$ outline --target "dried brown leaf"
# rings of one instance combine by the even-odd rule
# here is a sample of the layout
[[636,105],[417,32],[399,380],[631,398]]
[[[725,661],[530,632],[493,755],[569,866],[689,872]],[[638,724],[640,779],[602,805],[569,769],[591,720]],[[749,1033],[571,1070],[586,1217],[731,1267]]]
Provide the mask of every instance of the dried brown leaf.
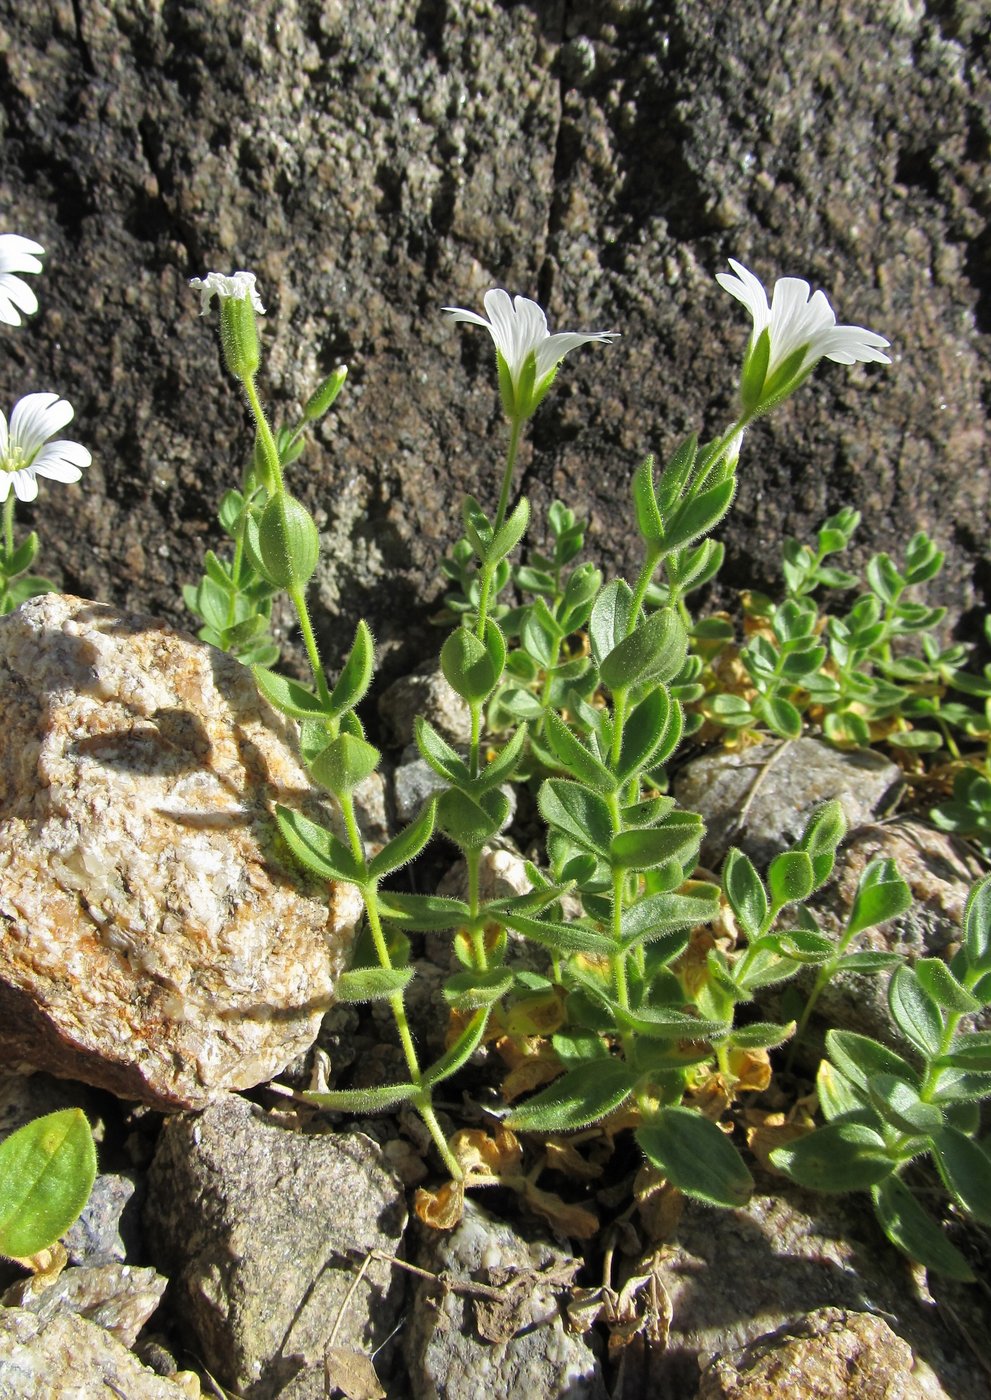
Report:
[[651,1164],[645,1164],[638,1172],[634,1182],[633,1193],[642,1227],[653,1244],[661,1244],[673,1239],[684,1209],[684,1195],[670,1183]]
[[441,1230],[453,1229],[461,1220],[464,1209],[465,1192],[464,1183],[449,1181],[434,1192],[421,1187],[417,1190],[414,1201],[414,1209],[419,1220],[430,1228]]
[[772,1073],[769,1053],[767,1049],[749,1049],[741,1047],[734,1047],[729,1052],[729,1062],[732,1073],[737,1077],[733,1092],[752,1091],[763,1092],[771,1082]]
[[582,1155],[572,1143],[566,1140],[554,1137],[545,1140],[546,1165],[548,1169],[558,1171],[575,1180],[584,1181],[597,1180],[602,1176],[603,1168],[601,1164],[590,1161]]
[[379,1381],[370,1358],[362,1353],[345,1347],[329,1346],[325,1349],[324,1358],[326,1384],[330,1391],[339,1391],[348,1400],[385,1400],[386,1394]]
[[544,1191],[528,1180],[523,1183],[523,1197],[530,1208],[547,1219],[556,1230],[569,1237],[583,1240],[592,1238],[599,1230],[599,1221],[594,1213],[579,1205],[567,1203],[555,1193]]

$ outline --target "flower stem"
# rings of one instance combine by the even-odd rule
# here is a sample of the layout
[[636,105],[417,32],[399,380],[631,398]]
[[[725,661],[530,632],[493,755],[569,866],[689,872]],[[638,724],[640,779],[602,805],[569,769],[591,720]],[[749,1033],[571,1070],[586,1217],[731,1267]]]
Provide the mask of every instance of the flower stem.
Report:
[[245,377],[242,381],[259,436],[265,458],[272,480],[271,493],[275,494],[285,490],[282,468],[277,446],[257,393],[253,378]]
[[330,692],[325,676],[310,618],[305,592],[302,585],[297,584],[288,588],[287,592],[297,616],[318,696],[325,707],[330,708]]
[[511,429],[506,461],[495,522],[495,532],[499,530],[504,522],[508,510],[509,498],[524,419],[514,417],[511,421]]
[[14,492],[10,491],[4,503],[3,518],[3,526],[5,553],[8,559],[14,554],[14,519],[15,497]]

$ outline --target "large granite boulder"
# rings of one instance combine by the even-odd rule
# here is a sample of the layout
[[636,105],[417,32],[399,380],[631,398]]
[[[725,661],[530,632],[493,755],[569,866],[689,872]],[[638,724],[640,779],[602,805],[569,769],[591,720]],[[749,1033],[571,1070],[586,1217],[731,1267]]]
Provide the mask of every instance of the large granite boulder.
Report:
[[254,6],[90,0],[35,6],[0,0],[0,111],[3,227],[37,238],[49,251],[38,318],[3,340],[2,403],[29,389],[56,388],[77,406],[75,430],[96,456],[80,487],[44,492],[45,559],[75,589],[180,618],[179,584],[195,576],[220,492],[235,481],[251,439],[240,397],[218,364],[215,336],[186,280],[209,269],[253,268],[268,306],[264,392],[277,413],[290,416],[321,375],[343,360],[352,366],[347,391],[292,479],[325,528],[329,552],[316,588],[319,628],[340,648],[358,612],[410,654],[434,649],[415,628],[440,588],[436,562],[457,532],[457,507],[466,488],[493,502],[504,442],[487,336],[444,322],[441,305],[477,306],[492,284],[540,298],[555,327],[622,330],[621,342],[576,353],[534,423],[521,468],[539,536],[549,500],[558,494],[593,520],[590,547],[610,571],[636,567],[626,485],[644,451],[667,452],[690,427],[713,433],[728,421],[748,319],[712,279],[733,255],[765,279],[797,273],[827,288],[842,320],[873,327],[893,341],[891,367],[824,367],[795,399],[749,435],[738,502],[727,525],[726,585],[773,583],[783,534],[806,534],[830,511],[849,503],[866,513],[859,557],[925,526],[950,552],[933,599],[968,608],[987,560],[989,331],[991,321],[988,12],[982,1],[764,4],[764,0],[606,0],[507,5],[497,0],[260,0]]
[[29,1065],[162,1108],[201,1106],[222,1093],[267,1081],[313,1042],[351,948],[361,901],[352,886],[331,887],[303,876],[280,845],[271,808],[277,800],[319,813],[319,801],[296,757],[293,728],[259,699],[247,668],[152,618],[71,597],[47,594],[0,621],[0,1059],[11,1067]]

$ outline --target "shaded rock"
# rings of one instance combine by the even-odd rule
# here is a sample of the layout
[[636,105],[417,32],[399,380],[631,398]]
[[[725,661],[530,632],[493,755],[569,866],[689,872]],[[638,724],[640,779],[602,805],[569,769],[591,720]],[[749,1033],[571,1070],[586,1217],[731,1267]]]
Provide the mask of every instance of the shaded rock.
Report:
[[697,1400],[794,1400],[798,1396],[814,1396],[819,1400],[904,1400],[950,1400],[946,1392],[926,1366],[917,1367],[910,1347],[896,1335],[882,1318],[868,1313],[853,1313],[827,1307],[767,1336],[760,1337],[732,1356],[716,1358],[704,1368]]
[[[89,1198],[80,1216],[62,1238],[71,1263],[94,1266],[122,1261],[130,1254],[135,1255],[139,1201],[134,1200],[140,1177],[135,1173],[98,1173]],[[122,1226],[122,1217],[128,1217]]]
[[102,1327],[65,1311],[46,1317],[18,1308],[0,1308],[0,1395],[5,1400],[49,1400],[60,1395],[77,1400],[106,1400],[109,1395],[127,1396],[127,1400],[197,1400],[200,1391],[194,1377],[166,1379],[147,1369]]
[[295,756],[293,730],[258,699],[250,673],[238,663],[150,618],[60,595],[45,595],[0,622],[0,702],[5,718],[0,742],[0,1051],[14,1064],[23,1062],[161,1107],[200,1105],[225,1088],[251,1086],[270,1077],[312,1041],[349,952],[360,904],[354,889],[311,882],[279,851],[271,811],[274,801],[313,805],[317,798]]
[[869,821],[890,805],[901,785],[901,769],[875,751],[842,752],[810,737],[791,741],[768,741],[738,753],[718,751],[702,755],[684,767],[675,778],[674,791],[680,805],[702,815],[707,825],[702,850],[703,863],[717,868],[731,844],[742,848],[760,868],[798,839],[813,808],[834,797],[842,803],[849,831]]
[[150,1174],[145,1220],[148,1245],[156,1264],[173,1279],[173,1309],[187,1340],[223,1383],[252,1400],[274,1398],[304,1367],[317,1365],[343,1308],[336,1344],[369,1350],[384,1342],[395,1324],[404,1286],[386,1263],[372,1262],[344,1308],[356,1271],[369,1250],[397,1251],[406,1220],[403,1193],[375,1145],[361,1135],[292,1131],[237,1096],[212,1105],[198,1117],[176,1117],[166,1122]]
[[[344,394],[293,477],[329,542],[314,592],[318,627],[331,647],[346,648],[354,629],[333,619],[367,612],[381,641],[425,650],[423,615],[436,601],[438,560],[459,532],[458,511],[465,488],[493,509],[505,447],[488,337],[446,326],[436,309],[448,303],[476,307],[493,284],[542,298],[554,330],[616,327],[624,340],[573,356],[537,417],[520,456],[538,534],[555,495],[590,519],[597,558],[632,577],[641,561],[629,510],[628,479],[648,448],[665,455],[690,427],[709,437],[726,423],[749,325],[712,279],[733,255],[767,280],[790,272],[822,283],[844,321],[877,329],[892,340],[894,364],[876,371],[825,365],[790,403],[751,430],[727,538],[727,582],[765,586],[785,533],[806,535],[842,503],[863,510],[876,548],[902,549],[906,519],[934,534],[951,556],[930,597],[962,610],[976,599],[991,492],[986,421],[991,283],[988,272],[988,14],[985,2],[766,5],[765,1],[508,5],[492,0],[381,0],[374,7],[310,0],[262,0],[249,11],[199,0],[138,7],[123,0],[37,6],[2,0],[6,224],[48,248],[39,314],[17,341],[77,408],[75,431],[95,452],[83,486],[45,492],[45,568],[62,569],[78,589],[118,600],[180,618],[179,585],[199,575],[204,544],[221,542],[213,510],[252,444],[240,396],[222,370],[187,277],[248,266],[258,273],[266,307],[264,393],[279,419],[293,419],[318,380],[343,358],[353,370]],[[19,355],[0,366],[5,407],[25,388]]]
[[96,1267],[75,1267],[66,1269],[53,1280],[35,1275],[8,1289],[3,1298],[4,1306],[30,1310],[44,1320],[64,1311],[72,1312],[106,1329],[125,1347],[132,1346],[138,1333],[157,1308],[168,1281],[151,1268],[139,1268],[114,1263]]
[[780,1177],[759,1177],[758,1190],[745,1208],[716,1211],[688,1200],[675,1239],[659,1265],[658,1274],[671,1302],[672,1320],[667,1349],[655,1367],[658,1383],[678,1395],[694,1395],[700,1366],[714,1356],[733,1352],[819,1308],[882,1313],[898,1336],[930,1367],[953,1400],[983,1400],[987,1378],[952,1323],[953,1311],[962,1306],[968,1329],[973,1322],[965,1290],[955,1286],[944,1314],[913,1278],[912,1265],[884,1240],[865,1196],[811,1195]]
[[379,714],[389,728],[393,742],[398,746],[406,746],[414,741],[414,719],[421,714],[451,745],[468,745],[471,737],[470,711],[467,704],[452,688],[435,662],[427,662],[415,672],[394,682],[381,696],[378,703]]
[[[432,796],[445,790],[449,785],[418,753],[411,745],[405,751],[393,774],[393,790],[397,819],[404,824],[410,822],[418,815],[424,804]],[[506,830],[512,823],[516,809],[517,795],[513,786],[506,784],[499,789],[509,799],[509,808],[501,830]],[[466,758],[466,751],[462,751],[461,756]]]
[[466,1296],[417,1283],[412,1314],[404,1339],[412,1394],[423,1400],[531,1400],[535,1397],[569,1396],[569,1400],[605,1400],[606,1390],[598,1360],[584,1339],[566,1331],[557,1295],[566,1290],[535,1272],[568,1265],[569,1255],[544,1240],[528,1241],[469,1200],[462,1221],[449,1233],[419,1231],[416,1263],[453,1279],[492,1284],[522,1273],[527,1282],[519,1313],[500,1328],[491,1317],[486,1319],[485,1334],[502,1333],[506,1340],[485,1340],[479,1331],[478,1304]]

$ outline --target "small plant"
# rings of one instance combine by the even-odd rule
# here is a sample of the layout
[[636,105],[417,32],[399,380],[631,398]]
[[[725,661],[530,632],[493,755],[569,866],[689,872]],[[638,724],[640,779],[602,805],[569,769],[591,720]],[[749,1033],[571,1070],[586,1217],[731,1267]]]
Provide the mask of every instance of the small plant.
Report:
[[[578,562],[585,528],[561,502],[549,512],[550,547],[513,566],[531,519],[527,500],[511,501],[520,435],[572,349],[615,338],[608,332],[551,334],[537,304],[496,290],[485,295],[486,316],[449,307],[452,318],[484,328],[493,338],[509,443],[494,515],[469,496],[462,509],[462,536],[443,565],[453,626],[440,649],[443,674],[471,713],[470,741],[458,751],[421,716],[415,726],[416,745],[442,784],[414,822],[371,856],[354,817],[354,790],[380,762],[355,713],[373,678],[373,642],[363,622],[336,682],[323,674],[304,594],[317,565],[319,542],[312,518],[285,488],[285,473],[309,413],[288,438],[270,431],[253,386],[259,363],[254,280],[246,273],[197,281],[205,296],[219,295],[225,363],[246,388],[259,443],[244,487],[223,509],[235,560],[208,560],[209,588],[195,597],[209,630],[248,659],[263,630],[236,632],[251,617],[267,619],[275,593],[286,592],[298,618],[313,677],[308,687],[255,663],[260,693],[300,724],[301,751],[308,772],[338,803],[344,835],[282,806],[276,812],[280,835],[299,862],[319,877],[356,885],[367,913],[352,967],[338,981],[342,1001],[389,1003],[406,1063],[405,1080],[365,1089],[338,1088],[306,1096],[326,1109],[366,1112],[406,1103],[421,1115],[451,1178],[448,1188],[419,1194],[418,1212],[433,1224],[454,1224],[467,1187],[501,1178],[520,1187],[518,1133],[554,1134],[598,1123],[633,1129],[642,1152],[673,1187],[713,1204],[738,1205],[752,1190],[750,1171],[731,1137],[740,1096],[768,1086],[773,1052],[804,1029],[823,989],[836,973],[888,973],[900,1008],[918,984],[943,1020],[930,1067],[901,1078],[926,1105],[980,1086],[958,1060],[979,1050],[956,1039],[959,1017],[983,996],[977,962],[939,973],[853,946],[863,930],[905,911],[909,891],[887,859],[868,865],[840,938],[825,936],[807,902],[829,877],[845,827],[837,802],[813,813],[798,844],[773,859],[764,878],[738,849],[727,855],[719,886],[696,868],[704,825],[666,794],[666,770],[702,706],[724,725],[705,666],[725,640],[721,623],[694,625],[685,599],[717,571],[723,552],[708,536],[732,505],[741,446],[749,423],[793,392],[821,359],[885,361],[881,336],[837,324],[824,296],[796,279],[779,280],[771,303],[753,275],[736,263],[720,283],[749,308],[753,319],[735,421],[709,445],[687,437],[659,471],[649,456],[632,478],[632,505],[645,559],[635,580],[604,580],[594,565]],[[922,535],[912,541],[903,571],[882,560],[869,570],[869,592],[842,618],[824,624],[810,594],[856,582],[825,561],[846,545],[857,518],[843,511],[824,526],[814,550],[788,545],[785,602],[751,604],[752,639],[742,659],[752,693],[738,697],[737,726],[793,735],[816,705],[855,729],[865,710],[886,719],[894,692],[909,694],[893,642],[936,625],[939,616],[902,596],[939,567],[939,555]],[[472,1130],[444,1136],[434,1096],[484,1042],[538,1069],[525,1083],[540,1090],[512,1107],[496,1139]],[[499,900],[481,898],[481,850],[510,819],[506,784],[531,779],[546,830],[544,863],[526,862],[530,891]],[[451,1017],[446,1050],[423,1066],[406,1018],[405,993],[414,976],[410,937],[421,931],[449,931],[459,968],[443,986]],[[397,892],[385,882],[421,852],[437,831],[460,851],[468,877],[465,899]],[[817,969],[799,1021],[761,1021],[757,1006],[762,989],[794,977],[805,967]],[[884,1143],[893,1179],[915,1154],[872,1121],[851,1126]],[[960,1113],[953,1111],[951,1152],[984,1155]],[[506,959],[511,936],[531,944],[544,961],[523,967]],[[801,1139],[779,1161],[795,1175],[816,1155]],[[956,654],[925,652],[929,669],[953,667]],[[903,1229],[890,1237],[911,1250]],[[899,1112],[904,1089],[890,1089]]]
[[86,1115],[79,1109],[64,1109],[31,1121],[8,1136],[0,1145],[0,1255],[28,1261],[50,1248],[75,1221],[87,1203],[95,1179],[96,1157],[92,1133]]

